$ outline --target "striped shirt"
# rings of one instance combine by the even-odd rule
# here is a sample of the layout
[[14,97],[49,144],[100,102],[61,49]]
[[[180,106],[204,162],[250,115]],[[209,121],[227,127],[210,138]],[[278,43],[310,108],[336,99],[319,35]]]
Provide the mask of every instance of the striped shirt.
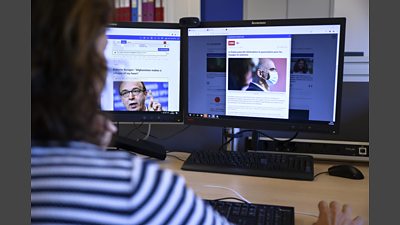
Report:
[[169,170],[161,169],[157,163],[132,156],[124,152],[107,152],[92,144],[76,142],[71,142],[69,147],[32,147],[31,152],[31,224],[83,224],[87,225],[101,224],[114,225],[143,224],[230,224],[227,220],[216,212],[190,189],[186,187],[184,179]]

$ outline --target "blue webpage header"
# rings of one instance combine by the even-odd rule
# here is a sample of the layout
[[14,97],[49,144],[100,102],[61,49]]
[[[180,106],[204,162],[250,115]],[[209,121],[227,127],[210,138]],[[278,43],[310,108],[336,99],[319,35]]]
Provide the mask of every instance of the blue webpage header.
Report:
[[233,35],[227,36],[227,39],[236,39],[253,38],[291,38],[291,35],[289,34],[272,34],[270,35]]
[[170,36],[146,36],[122,35],[107,35],[107,38],[110,39],[119,39],[136,40],[162,40],[179,41],[180,39],[180,37]]

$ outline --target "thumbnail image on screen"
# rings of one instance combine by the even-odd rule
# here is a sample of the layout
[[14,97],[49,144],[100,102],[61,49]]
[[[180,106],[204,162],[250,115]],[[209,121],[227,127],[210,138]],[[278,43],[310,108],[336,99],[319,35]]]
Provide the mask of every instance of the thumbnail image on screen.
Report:
[[114,81],[114,111],[168,111],[168,82],[153,82],[131,81]]

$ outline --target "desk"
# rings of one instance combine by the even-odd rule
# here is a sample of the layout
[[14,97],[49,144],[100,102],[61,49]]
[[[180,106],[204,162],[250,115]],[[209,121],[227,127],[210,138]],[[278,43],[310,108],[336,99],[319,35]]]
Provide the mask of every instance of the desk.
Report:
[[[369,225],[369,169],[368,164],[353,164],[362,171],[365,177],[363,180],[354,180],[338,177],[333,177],[326,174],[322,174],[316,177],[314,181],[303,181],[280,179],[225,174],[184,171],[180,169],[183,162],[169,155],[177,156],[182,159],[186,159],[190,155],[187,153],[169,153],[165,161],[158,161],[161,167],[170,169],[181,175],[185,178],[188,185],[191,188],[201,197],[207,199],[215,199],[225,197],[237,197],[232,191],[220,188],[214,188],[204,186],[206,185],[212,185],[230,188],[236,191],[253,203],[294,206],[295,208],[295,225],[312,225],[317,218],[299,213],[304,213],[318,215],[318,210],[317,205],[320,200],[330,201],[335,200],[343,204],[346,203],[351,205],[353,209],[353,215],[359,215],[365,220],[365,225]],[[315,174],[326,171],[336,163],[330,162],[315,162],[314,169]]]

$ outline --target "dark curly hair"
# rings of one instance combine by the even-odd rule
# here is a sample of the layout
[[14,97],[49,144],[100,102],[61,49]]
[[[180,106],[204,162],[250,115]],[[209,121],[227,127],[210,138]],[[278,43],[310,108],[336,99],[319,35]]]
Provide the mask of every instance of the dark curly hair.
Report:
[[96,144],[100,143],[99,137],[105,132],[105,118],[100,111],[100,95],[105,82],[107,70],[106,60],[103,55],[98,51],[97,42],[104,33],[106,25],[112,20],[114,5],[112,0],[32,0],[31,42],[32,46],[31,50],[31,101],[32,105],[31,118],[32,139],[39,142],[56,141],[64,144],[70,141],[86,141]]

